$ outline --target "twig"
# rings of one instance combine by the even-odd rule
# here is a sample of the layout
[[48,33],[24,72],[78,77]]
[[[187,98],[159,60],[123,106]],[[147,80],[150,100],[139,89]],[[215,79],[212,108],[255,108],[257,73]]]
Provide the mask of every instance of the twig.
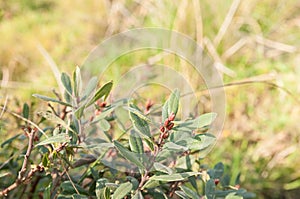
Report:
[[35,134],[35,130],[30,131],[32,132],[28,132],[29,136],[29,138],[28,147],[25,155],[24,158],[23,164],[20,170],[17,178],[13,184],[6,188],[2,191],[0,191],[0,196],[7,196],[9,192],[13,190],[26,181],[30,180],[33,175],[37,172],[42,172],[44,169],[44,167],[39,165],[29,171],[27,175],[25,175],[27,170],[28,170],[28,164],[29,158],[31,154],[33,147],[33,143]]
[[46,134],[38,125],[31,121],[26,118],[22,117],[22,116],[7,109],[6,107],[0,106],[0,110],[1,109],[20,119],[26,122],[27,123],[28,123],[35,127],[47,138],[49,137],[46,135]]

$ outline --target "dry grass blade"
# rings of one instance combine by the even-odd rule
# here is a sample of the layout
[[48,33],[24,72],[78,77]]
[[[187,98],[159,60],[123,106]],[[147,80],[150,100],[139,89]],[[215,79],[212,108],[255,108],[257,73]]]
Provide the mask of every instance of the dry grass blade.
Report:
[[219,71],[227,75],[232,77],[236,76],[236,73],[232,70],[227,67],[223,64],[221,59],[214,46],[210,40],[206,37],[204,39],[204,45],[205,45],[207,49],[209,54],[211,55],[214,60],[215,66]]
[[270,40],[262,37],[262,36],[257,35],[256,38],[256,42],[267,47],[275,49],[279,51],[287,52],[288,53],[292,53],[296,52],[297,48],[294,46],[289,45],[275,41]]
[[197,43],[201,45],[202,47],[203,45],[203,27],[202,16],[200,2],[197,0],[193,0],[194,14],[196,26],[196,37]]
[[220,28],[217,35],[214,40],[214,45],[217,47],[223,38],[233,18],[233,17],[237,10],[240,3],[240,0],[234,0],[225,18],[225,19]]
[[37,47],[41,53],[42,54],[49,65],[54,75],[56,80],[59,87],[60,92],[63,96],[64,92],[64,89],[62,84],[61,81],[60,71],[59,71],[58,67],[54,61],[43,46],[40,44],[38,44]]

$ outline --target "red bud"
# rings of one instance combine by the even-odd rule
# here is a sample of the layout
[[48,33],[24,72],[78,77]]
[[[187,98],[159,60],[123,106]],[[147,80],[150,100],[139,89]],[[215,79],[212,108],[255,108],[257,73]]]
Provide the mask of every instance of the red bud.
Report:
[[169,125],[167,127],[168,130],[170,130],[174,127],[174,123],[169,123]]
[[220,181],[219,179],[215,179],[214,181],[215,185],[218,185]]
[[168,119],[170,121],[174,121],[175,117],[175,114],[173,113],[171,113]]
[[170,122],[167,118],[164,123],[164,125],[166,128],[169,124]]

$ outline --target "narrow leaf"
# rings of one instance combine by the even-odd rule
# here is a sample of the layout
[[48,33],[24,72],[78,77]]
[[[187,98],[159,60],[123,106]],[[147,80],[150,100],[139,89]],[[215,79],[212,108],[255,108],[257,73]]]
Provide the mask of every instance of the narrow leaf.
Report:
[[180,93],[178,89],[175,89],[171,95],[168,100],[168,115],[171,115],[169,114],[174,113],[176,116],[178,109],[179,103]]
[[86,107],[90,106],[91,105],[97,101],[99,99],[104,96],[104,101],[107,98],[112,88],[113,84],[113,82],[111,81],[109,82],[108,82],[101,87],[101,88],[97,90],[93,98],[87,103]]
[[80,68],[77,66],[73,73],[73,81],[74,89],[74,93],[76,97],[79,97],[82,87],[82,83],[81,74]]
[[32,96],[43,100],[46,101],[48,101],[58,103],[62,105],[63,105],[67,106],[72,107],[72,105],[68,103],[60,101],[56,99],[41,95],[37,94],[33,94]]
[[132,113],[133,113],[139,117],[143,120],[144,120],[149,123],[151,123],[151,120],[142,113],[142,112],[135,108],[133,107],[135,106],[131,105],[128,107],[129,106],[124,106],[125,109]]
[[195,199],[199,199],[199,198],[198,194],[189,188],[185,186],[180,186],[181,190],[188,196],[190,197],[188,198]]
[[174,171],[170,168],[160,163],[156,162],[155,161],[154,165],[153,165],[155,170],[158,171],[171,175],[173,172]]
[[143,154],[144,153],[144,149],[142,140],[138,134],[133,130],[132,130],[130,134],[129,141],[129,143],[131,150],[132,151],[139,154]]
[[105,119],[101,119],[98,123],[101,130],[105,131],[109,131],[109,130],[111,127],[110,123],[106,120]]
[[215,184],[213,179],[211,179],[207,181],[205,188],[205,194],[207,198],[208,199],[214,199],[215,197]]
[[36,146],[46,145],[48,144],[59,143],[68,142],[70,141],[70,137],[66,134],[60,134],[53,136],[46,139],[37,144]]
[[130,182],[126,182],[126,183],[121,184],[116,190],[113,195],[112,198],[115,199],[123,199],[132,189],[132,184]]
[[74,130],[67,125],[64,120],[63,120],[54,114],[53,114],[50,112],[45,111],[42,111],[38,112],[38,114],[39,115],[45,118],[46,119],[51,121],[57,124],[59,124],[63,126],[65,128],[73,132],[74,133],[75,133]]
[[61,80],[63,85],[66,90],[70,95],[71,97],[72,95],[72,88],[71,81],[69,75],[65,74],[67,73],[62,73],[61,76]]
[[179,173],[168,175],[155,175],[149,178],[151,180],[163,181],[168,182],[179,181],[187,179],[188,177],[201,174],[200,172],[186,172],[184,173]]
[[96,88],[98,82],[98,78],[96,77],[92,77],[89,81],[85,89],[84,88],[84,93],[82,98],[81,101],[84,100],[90,96],[91,94]]
[[142,195],[141,191],[138,190],[132,198],[133,199],[144,199],[143,195]]
[[[150,130],[149,126],[146,120],[140,118],[139,116],[132,112],[129,112],[129,115],[135,129],[142,135],[146,136],[147,138],[150,137],[151,137]],[[132,106],[134,105],[129,105]]]
[[185,199],[191,199],[182,191],[175,191],[175,194],[179,196],[180,198]]
[[24,118],[28,119],[29,117],[29,107],[27,103],[24,103],[23,108],[23,113],[22,113]]
[[120,153],[123,157],[131,162],[141,169],[145,169],[144,165],[140,161],[136,155],[136,153],[131,152],[120,143],[117,141],[115,141],[113,142],[115,146]]

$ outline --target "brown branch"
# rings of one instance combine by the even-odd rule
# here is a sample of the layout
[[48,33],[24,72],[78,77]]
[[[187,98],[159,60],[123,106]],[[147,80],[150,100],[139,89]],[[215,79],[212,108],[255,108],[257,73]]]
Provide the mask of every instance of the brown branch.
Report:
[[29,181],[36,172],[42,172],[44,169],[44,167],[39,165],[29,171],[27,175],[25,175],[27,170],[28,170],[28,164],[29,158],[31,154],[33,147],[33,143],[35,134],[35,130],[34,129],[30,131],[32,132],[27,132],[29,136],[28,136],[29,138],[28,147],[25,155],[24,158],[23,164],[20,170],[17,178],[13,184],[1,191],[0,192],[0,196],[7,196],[9,192],[13,190],[26,181]]

